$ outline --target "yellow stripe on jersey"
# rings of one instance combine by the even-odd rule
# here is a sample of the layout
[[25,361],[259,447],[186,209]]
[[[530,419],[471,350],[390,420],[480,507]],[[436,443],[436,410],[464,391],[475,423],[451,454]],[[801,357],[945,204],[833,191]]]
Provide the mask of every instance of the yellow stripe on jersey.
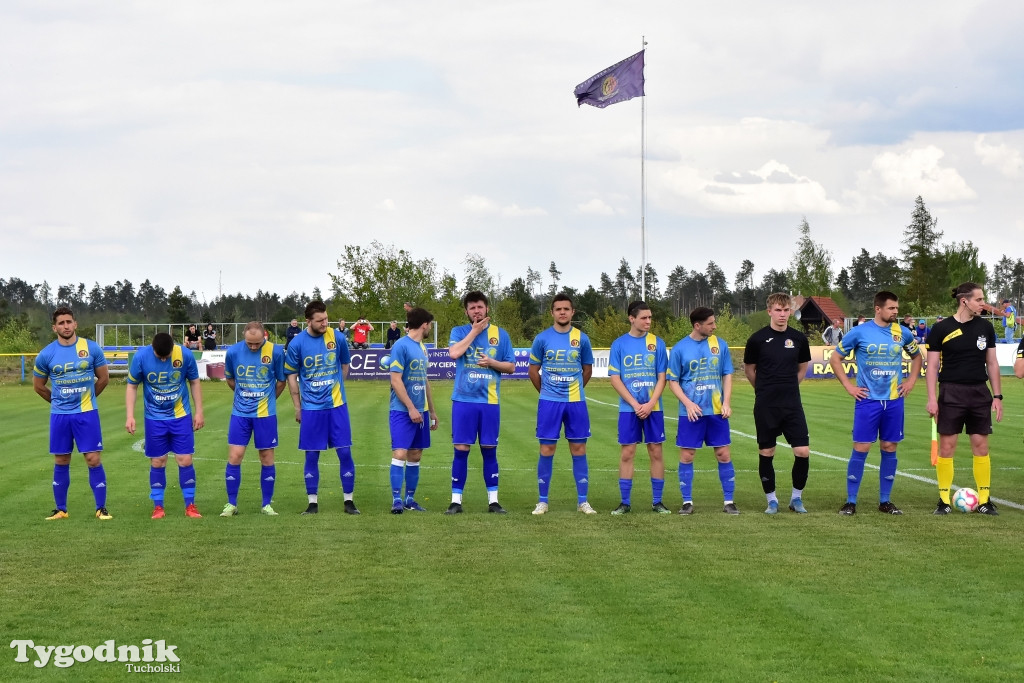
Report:
[[[580,380],[574,380],[569,384],[568,391],[568,400],[571,402],[577,402],[581,401],[581,391],[582,389]],[[581,342],[581,331],[574,327],[571,328],[569,336],[571,348],[579,350]]]
[[[91,391],[84,391],[81,395],[80,411],[84,412],[88,412],[95,409],[92,400]],[[88,340],[79,337],[76,342],[76,356],[79,358],[89,358]]]
[[[487,335],[487,347],[496,349],[500,341],[500,333],[497,325],[492,324],[488,326]],[[494,379],[488,383],[488,404],[499,404],[498,387],[498,383],[501,379]],[[496,357],[489,354],[488,354],[492,358]],[[493,344],[490,340],[494,340]]]
[[[890,382],[890,392],[889,399],[892,400],[899,398],[899,388],[902,372],[901,373],[893,376]],[[898,323],[892,323],[890,329],[893,340],[902,347],[902,326]]]
[[[723,397],[721,391],[713,391],[712,396],[713,411],[717,416],[722,414]],[[720,341],[716,335],[710,335],[707,340],[709,350],[712,349],[719,349],[719,355],[720,353]]]
[[[266,417],[270,416],[269,405],[271,399],[276,400],[276,378],[269,374],[271,383],[271,393],[260,400],[257,406],[257,417]],[[268,370],[273,367],[273,358],[274,344],[268,340],[263,346],[260,353],[261,357],[261,364],[263,358],[268,358],[270,361],[264,364],[268,366]]]
[[[178,369],[184,377],[184,366],[182,348],[177,345],[172,346],[171,361],[172,368]],[[183,402],[189,400],[187,387],[180,395],[174,406],[174,412],[176,419],[187,415]],[[185,381],[186,386],[188,382],[186,378]]]
[[957,337],[962,335],[962,329],[958,328],[952,332],[944,338],[943,337],[942,344],[943,344]]

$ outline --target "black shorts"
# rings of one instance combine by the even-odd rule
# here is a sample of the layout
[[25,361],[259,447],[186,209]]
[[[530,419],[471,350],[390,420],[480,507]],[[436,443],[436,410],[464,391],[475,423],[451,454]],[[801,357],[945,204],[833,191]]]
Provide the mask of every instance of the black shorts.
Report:
[[787,443],[792,447],[804,447],[809,446],[809,433],[804,412],[801,406],[781,406],[774,404],[755,401],[754,416],[758,448],[763,450],[776,447],[776,438],[781,434],[785,436]]
[[937,432],[945,435],[958,434],[964,431],[968,434],[988,435],[993,432],[991,412],[993,398],[986,383],[970,384],[940,383],[938,399]]

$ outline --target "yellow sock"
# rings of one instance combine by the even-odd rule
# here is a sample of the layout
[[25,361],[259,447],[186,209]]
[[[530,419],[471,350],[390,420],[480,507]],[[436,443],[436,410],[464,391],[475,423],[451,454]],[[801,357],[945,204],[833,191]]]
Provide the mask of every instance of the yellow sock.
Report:
[[950,504],[950,489],[954,476],[954,462],[953,458],[949,458],[939,457],[936,465],[938,484],[939,482],[939,496],[943,503]]
[[989,455],[987,454],[982,456],[974,456],[973,461],[973,469],[974,477],[978,492],[979,500],[979,504],[987,503],[989,501],[990,491],[991,467]]

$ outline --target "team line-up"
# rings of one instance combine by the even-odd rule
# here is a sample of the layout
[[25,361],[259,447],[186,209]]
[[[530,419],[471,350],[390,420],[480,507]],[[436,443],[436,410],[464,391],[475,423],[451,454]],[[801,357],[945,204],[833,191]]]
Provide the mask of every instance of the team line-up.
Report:
[[[693,329],[668,352],[664,340],[651,333],[652,315],[648,304],[638,300],[628,306],[629,331],[611,344],[608,375],[620,398],[618,423],[620,503],[612,515],[630,514],[636,446],[645,443],[650,461],[653,512],[672,514],[663,501],[665,422],[662,401],[666,385],[679,402],[678,426],[680,515],[693,514],[694,455],[703,446],[711,447],[716,457],[725,513],[737,514],[730,430],[733,364],[727,342],[717,337],[714,310],[702,306],[689,313]],[[250,441],[259,453],[262,514],[277,515],[271,504],[277,476],[273,457],[278,443],[276,400],[287,387],[300,425],[298,449],[305,452],[304,479],[309,503],[302,515],[318,514],[319,456],[323,450],[336,449],[346,514],[360,514],[354,502],[355,469],[345,385],[350,359],[347,341],[329,326],[325,303],[314,300],[305,309],[306,328],[285,347],[266,341],[262,322],[246,324],[243,340],[228,348],[224,374],[233,394],[223,518],[237,515],[242,461]],[[926,340],[928,409],[938,433],[938,515],[950,514],[955,451],[959,433],[968,432],[980,514],[998,515],[990,496],[988,437],[1003,411],[993,325],[982,317],[985,301],[982,288],[968,281],[952,291],[958,312],[934,325]],[[845,390],[854,398],[853,447],[847,468],[847,501],[838,512],[853,516],[870,446],[877,441],[881,452],[878,511],[895,516],[903,513],[890,498],[897,469],[897,444],[903,439],[904,399],[914,388],[924,360],[912,331],[898,324],[898,295],[884,290],[874,296],[874,317],[844,334],[829,361]],[[37,356],[33,371],[35,391],[51,404],[50,432],[55,508],[48,520],[66,519],[71,457],[75,448],[85,456],[98,519],[110,520],[97,399],[109,382],[108,363],[96,342],[79,337],[73,311],[61,306],[51,316],[56,339]],[[747,339],[743,360],[744,374],[754,388],[758,470],[769,514],[779,513],[774,462],[777,437],[784,436],[794,454],[789,511],[807,513],[802,497],[809,471],[810,440],[799,389],[812,355],[806,335],[788,325],[792,307],[790,295],[776,292],[766,299],[770,323]],[[471,291],[461,300],[469,322],[451,330],[448,352],[457,365],[452,393],[452,497],[445,514],[461,514],[471,445],[480,444],[489,513],[506,514],[498,499],[501,376],[515,371],[514,351],[507,331],[490,322],[487,296]],[[194,431],[204,427],[202,396],[195,357],[165,333],[160,333],[131,360],[126,389],[126,431],[137,433],[135,409],[141,385],[144,410],[144,451],[150,462],[150,493],[154,520],[164,517],[167,456],[174,455],[187,517],[202,517],[195,505]],[[588,501],[589,475],[586,447],[591,433],[585,390],[592,373],[593,355],[589,337],[571,324],[575,309],[569,295],[557,294],[551,304],[552,325],[536,336],[530,351],[529,378],[539,393],[536,424],[538,501],[532,515],[547,514],[556,443],[564,435],[569,445],[579,513],[597,514]],[[407,312],[407,331],[390,352],[391,513],[425,512],[415,498],[422,455],[439,423],[427,371],[428,357],[422,340],[430,333],[433,316],[421,307]],[[842,370],[842,359],[853,352],[860,370],[854,384]],[[1015,374],[1024,377],[1024,339],[1016,351]],[[904,373],[903,352],[912,359]]]

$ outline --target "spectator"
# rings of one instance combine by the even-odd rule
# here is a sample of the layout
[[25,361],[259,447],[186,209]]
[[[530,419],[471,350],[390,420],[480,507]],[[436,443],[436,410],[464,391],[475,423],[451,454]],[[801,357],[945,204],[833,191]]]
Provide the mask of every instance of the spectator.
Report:
[[346,341],[346,345],[348,345],[348,329],[346,325],[346,322],[343,318],[339,320],[337,331]]
[[833,321],[833,325],[825,330],[822,334],[822,337],[826,345],[833,346],[837,346],[840,342],[843,336],[842,323],[842,319],[837,318]]
[[390,349],[401,337],[402,331],[398,328],[397,321],[392,320],[387,331],[387,335],[385,347],[386,349]]
[[299,327],[296,318],[293,318],[290,323],[290,326],[286,330],[286,337],[285,350],[287,348],[293,338],[301,332],[302,328]]
[[916,326],[914,321],[913,316],[909,314],[903,317],[902,325],[908,329],[912,332],[914,332]]
[[213,325],[208,323],[207,327],[202,334],[203,340],[203,346],[205,350],[216,350],[217,346],[217,339],[216,341],[217,334]]
[[859,325],[865,322],[866,319],[864,315],[859,315],[854,325],[855,326]]
[[917,325],[913,330],[916,341],[920,344],[924,344],[930,329],[927,325],[925,319],[920,319]]
[[1016,316],[1016,310],[1008,298],[1001,301],[1003,305],[1002,314],[1003,318],[1005,343],[1012,343],[1015,338]]
[[200,336],[196,325],[193,324],[189,326],[184,339],[186,348],[193,350],[200,350]]
[[369,348],[368,335],[375,328],[361,315],[357,322],[352,328],[352,348],[357,349],[365,349]]
[[404,309],[407,314],[414,308],[415,308],[415,304],[407,301],[403,304]]

